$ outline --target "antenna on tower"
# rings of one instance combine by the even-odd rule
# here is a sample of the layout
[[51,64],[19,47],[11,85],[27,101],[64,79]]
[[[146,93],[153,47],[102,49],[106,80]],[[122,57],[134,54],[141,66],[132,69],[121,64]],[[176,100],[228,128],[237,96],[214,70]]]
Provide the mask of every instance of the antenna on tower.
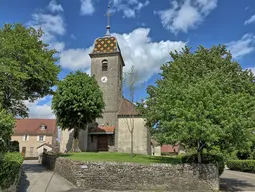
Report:
[[106,32],[106,36],[110,36],[110,15],[111,17],[110,10],[110,0],[109,0],[108,5],[108,7],[107,12],[105,16],[107,16],[107,28],[106,26],[107,31]]

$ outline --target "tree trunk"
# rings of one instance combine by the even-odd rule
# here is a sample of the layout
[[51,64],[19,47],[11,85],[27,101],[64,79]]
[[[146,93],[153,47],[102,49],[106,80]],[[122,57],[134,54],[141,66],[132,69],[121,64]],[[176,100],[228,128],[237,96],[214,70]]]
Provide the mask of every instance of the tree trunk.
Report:
[[199,140],[198,145],[197,153],[198,157],[198,163],[201,164],[202,162],[202,149],[204,148],[201,147],[201,143]]
[[133,157],[133,131],[132,129],[130,136],[131,134],[131,147],[130,156]]
[[[131,118],[131,129],[130,133],[131,137],[131,151],[130,154],[132,158],[134,156],[133,151],[133,140],[134,126],[134,116],[132,113]],[[132,112],[133,114],[133,109]]]
[[72,146],[72,152],[81,152],[81,150],[79,148],[79,129],[74,129],[73,143]]
[[201,164],[202,162],[201,151],[199,151],[197,152],[198,158],[198,163]]

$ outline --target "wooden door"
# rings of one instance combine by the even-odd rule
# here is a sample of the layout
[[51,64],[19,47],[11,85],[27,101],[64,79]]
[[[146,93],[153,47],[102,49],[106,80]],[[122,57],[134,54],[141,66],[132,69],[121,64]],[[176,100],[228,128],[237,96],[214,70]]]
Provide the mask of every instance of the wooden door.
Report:
[[24,158],[26,154],[26,147],[22,147],[22,152],[21,153]]
[[98,151],[108,151],[108,135],[98,135],[97,142],[98,140]]

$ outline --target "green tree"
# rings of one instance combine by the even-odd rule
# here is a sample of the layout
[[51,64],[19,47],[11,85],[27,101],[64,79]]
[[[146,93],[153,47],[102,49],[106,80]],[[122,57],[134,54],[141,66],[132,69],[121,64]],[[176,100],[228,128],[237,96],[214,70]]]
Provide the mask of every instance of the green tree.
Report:
[[233,147],[237,149],[243,144],[248,141],[253,130],[255,122],[251,118],[255,110],[255,89],[254,76],[250,70],[242,70],[241,66],[236,62],[232,60],[231,54],[227,51],[225,46],[220,45],[207,49],[201,46],[193,53],[187,47],[180,52],[175,51],[170,53],[173,60],[165,64],[161,68],[161,78],[156,81],[156,86],[151,86],[147,88],[148,96],[145,103],[139,105],[147,121],[148,125],[152,128],[154,135],[158,138],[161,143],[171,143],[182,142],[188,147],[197,149],[199,162],[201,162],[201,154],[203,149],[212,150],[215,146],[222,150]]
[[79,131],[87,128],[89,123],[93,123],[97,118],[101,117],[102,111],[104,107],[103,95],[94,77],[90,77],[85,73],[78,71],[75,74],[71,73],[63,80],[58,83],[58,87],[54,95],[52,103],[52,108],[56,116],[58,125],[60,126],[62,130],[68,129],[69,130],[74,130],[74,136],[72,150],[78,152],[79,150],[78,143],[79,145]]
[[44,44],[41,39],[43,34],[42,30],[36,30],[31,27],[27,28],[20,24],[6,24],[0,31],[0,88],[2,103],[2,107],[15,116],[19,115],[25,118],[28,114],[28,110],[23,101],[26,100],[32,101],[52,93],[52,87],[58,82],[58,74],[60,71],[60,67],[54,64],[59,59],[53,56],[57,53],[55,50],[49,50],[48,45]]
[[10,139],[13,132],[13,130],[15,126],[15,121],[14,117],[10,114],[7,113],[6,110],[1,107],[0,108],[0,152],[4,152],[8,150],[8,143]]

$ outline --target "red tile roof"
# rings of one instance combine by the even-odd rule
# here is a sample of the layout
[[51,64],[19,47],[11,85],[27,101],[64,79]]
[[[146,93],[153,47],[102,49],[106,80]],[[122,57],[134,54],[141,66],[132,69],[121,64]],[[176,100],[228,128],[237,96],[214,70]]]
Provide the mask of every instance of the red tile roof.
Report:
[[114,131],[115,127],[113,126],[99,126],[101,127],[92,128],[90,131],[90,133],[114,133]]
[[[17,119],[16,121],[16,125],[13,136],[14,135],[25,135],[23,134],[36,135],[40,134],[47,135],[53,135],[55,131],[57,128],[56,123],[56,119]],[[40,129],[40,127],[43,123],[46,127],[47,125],[47,129],[43,130]]]
[[122,116],[129,115],[139,115],[140,113],[139,111],[133,103],[128,100],[124,98],[123,97],[119,111],[119,115],[124,115]]
[[174,152],[178,153],[179,147],[179,145],[171,146],[173,145],[168,145],[164,144],[163,146],[162,144],[161,151],[161,152],[166,153],[176,153]]

